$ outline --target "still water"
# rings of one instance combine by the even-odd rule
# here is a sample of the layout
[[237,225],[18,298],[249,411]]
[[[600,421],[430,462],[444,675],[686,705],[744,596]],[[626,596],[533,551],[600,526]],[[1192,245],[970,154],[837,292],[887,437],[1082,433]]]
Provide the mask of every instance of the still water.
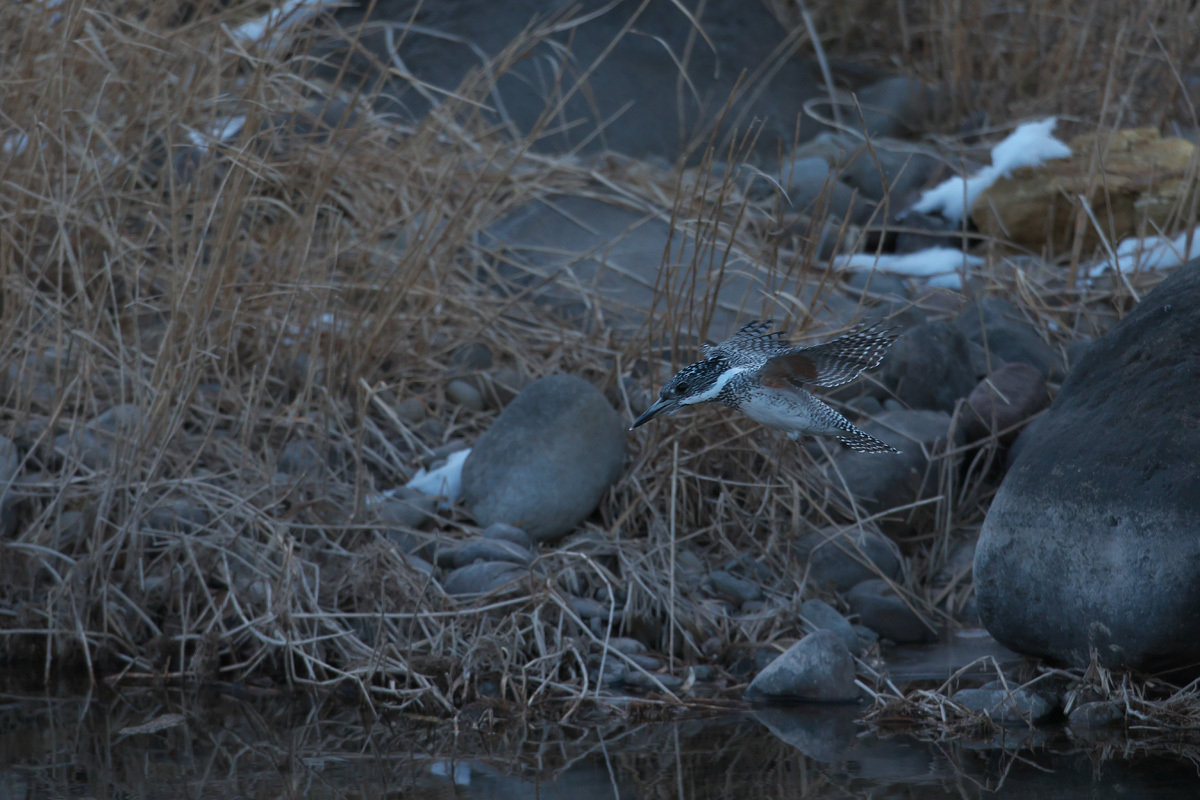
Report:
[[630,798],[1186,798],[1200,796],[1200,777],[1183,744],[1160,742],[1151,749],[1118,741],[1079,743],[1063,731],[1010,731],[986,741],[922,742],[903,734],[874,735],[855,720],[862,708],[819,706],[767,709],[713,717],[640,724],[613,715],[550,725],[500,724],[486,708],[468,709],[456,724],[397,713],[380,718],[349,708],[344,698],[322,702],[263,690],[142,690],[78,694],[59,689],[50,693],[6,692],[0,697],[0,798],[217,798],[476,798],[480,800]]

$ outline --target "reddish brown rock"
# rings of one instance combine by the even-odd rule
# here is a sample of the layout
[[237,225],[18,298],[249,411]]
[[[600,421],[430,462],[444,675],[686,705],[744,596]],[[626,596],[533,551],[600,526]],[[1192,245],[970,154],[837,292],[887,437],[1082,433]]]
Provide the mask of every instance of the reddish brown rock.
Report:
[[1045,378],[1038,368],[1025,363],[1011,362],[1005,364],[981,381],[968,396],[962,417],[964,430],[968,441],[975,441],[996,432],[1010,431],[1004,438],[1011,441],[1017,431],[1013,428],[1050,404]]

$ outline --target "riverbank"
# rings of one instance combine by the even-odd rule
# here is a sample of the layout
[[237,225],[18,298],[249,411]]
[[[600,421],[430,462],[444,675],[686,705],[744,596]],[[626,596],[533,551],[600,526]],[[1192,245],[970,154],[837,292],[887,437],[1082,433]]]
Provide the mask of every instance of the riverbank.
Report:
[[[416,122],[385,115],[371,91],[338,89],[304,72],[304,47],[278,51],[230,34],[224,16],[191,20],[45,8],[6,16],[9,72],[29,77],[6,85],[4,292],[0,337],[6,350],[0,472],[0,660],[44,677],[75,673],[112,687],[213,681],[340,691],[370,708],[451,718],[476,703],[513,716],[596,707],[729,708],[774,660],[819,628],[842,658],[835,686],[870,701],[878,718],[975,725],[997,704],[953,702],[951,692],[977,685],[889,685],[887,652],[979,629],[972,575],[976,542],[1020,431],[1058,396],[1074,364],[1165,275],[1152,269],[1103,273],[1104,246],[1037,253],[970,231],[971,252],[931,287],[928,277],[830,267],[834,249],[902,248],[900,237],[952,239],[961,257],[962,230],[892,224],[897,210],[965,162],[976,165],[1030,112],[1061,113],[1060,87],[1011,89],[1001,130],[926,114],[924,139],[895,127],[869,141],[830,135],[796,146],[784,170],[748,145],[695,151],[691,162],[535,148],[552,120],[514,137],[481,110],[489,93],[453,98]],[[830,399],[849,416],[907,451],[904,460],[864,459],[823,443],[800,445],[715,409],[625,433],[673,367],[741,319],[784,319],[793,338],[818,342],[861,319],[890,318],[906,335],[879,372]],[[1049,720],[1102,701],[1114,727],[1192,725],[1190,683],[1049,669],[1011,676]],[[460,501],[420,491],[412,479],[469,448]],[[893,87],[899,103],[946,65],[933,54],[900,83],[874,73],[862,87]],[[1086,119],[1062,119],[1060,136],[1118,128],[1093,101]],[[481,497],[521,498],[521,511],[493,526]],[[999,83],[990,54],[953,82],[955,103],[968,77]],[[1157,124],[1140,96],[1123,107],[1121,124]],[[554,467],[532,471],[504,460],[525,446]],[[1103,52],[1121,51],[1121,20],[1101,20]],[[1112,68],[1131,82],[1142,74],[1122,55]]]

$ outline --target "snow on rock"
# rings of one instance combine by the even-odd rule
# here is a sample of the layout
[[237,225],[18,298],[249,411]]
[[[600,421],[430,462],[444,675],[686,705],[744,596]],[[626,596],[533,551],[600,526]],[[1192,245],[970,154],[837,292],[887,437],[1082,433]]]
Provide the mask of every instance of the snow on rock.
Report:
[[1115,261],[1104,261],[1092,268],[1089,273],[1090,278],[1095,278],[1109,270],[1127,272],[1140,269],[1145,270],[1172,268],[1194,258],[1200,257],[1200,226],[1190,232],[1186,231],[1173,238],[1161,236],[1139,237],[1130,237],[1122,240],[1118,245],[1115,252]]
[[872,269],[928,279],[927,283],[932,286],[952,288],[962,288],[962,268],[984,264],[984,259],[953,248],[937,247],[911,253],[901,254],[879,254],[863,253],[835,256],[830,263],[837,269]]
[[924,214],[936,213],[953,222],[959,222],[967,216],[976,199],[1000,178],[1009,176],[1017,168],[1039,166],[1049,160],[1069,157],[1072,151],[1066,144],[1053,137],[1052,132],[1058,122],[1056,117],[1021,125],[1002,141],[991,149],[992,165],[983,168],[969,178],[953,177],[923,193],[911,209]]
[[211,143],[215,142],[219,144],[235,137],[242,129],[246,122],[246,116],[240,115],[219,120],[207,132],[189,128],[186,131],[188,138],[196,148],[202,151],[207,151]]
[[342,5],[344,0],[288,0],[259,17],[241,24],[232,30],[232,34],[236,40],[244,44],[257,44],[272,50],[281,43],[289,30],[312,19],[326,8]]
[[1022,167],[1036,167],[1049,160],[1067,158],[1072,155],[1071,149],[1064,143],[1053,137],[1052,133],[1057,123],[1057,118],[1051,117],[1041,121],[1023,124],[991,150],[993,168],[999,171],[1001,177],[1007,177],[1016,169]]
[[404,485],[408,488],[413,489],[427,495],[444,497],[445,501],[443,511],[458,502],[462,489],[462,472],[464,464],[472,449],[468,448],[451,453],[444,464],[428,471],[423,467]]

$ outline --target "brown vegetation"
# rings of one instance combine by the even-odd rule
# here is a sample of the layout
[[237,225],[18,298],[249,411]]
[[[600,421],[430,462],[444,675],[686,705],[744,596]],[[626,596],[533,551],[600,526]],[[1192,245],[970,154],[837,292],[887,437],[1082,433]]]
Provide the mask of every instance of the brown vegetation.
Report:
[[[807,583],[783,545],[797,530],[865,515],[837,500],[804,450],[739,418],[711,412],[631,438],[629,471],[585,528],[542,556],[541,568],[518,593],[455,602],[396,550],[366,499],[399,483],[438,445],[485,430],[493,412],[465,412],[444,399],[448,359],[461,343],[486,339],[500,363],[532,376],[569,371],[597,383],[633,418],[621,379],[656,340],[693,312],[667,293],[663,314],[630,342],[613,338],[599,308],[590,328],[569,327],[542,309],[495,292],[484,279],[494,264],[473,235],[508,210],[538,194],[618,183],[629,206],[685,221],[708,239],[731,237],[788,285],[841,291],[813,261],[809,242],[768,238],[774,206],[753,204],[730,178],[705,185],[619,160],[592,163],[541,156],[483,127],[465,98],[410,131],[374,119],[354,92],[336,93],[304,77],[303,56],[249,52],[230,37],[227,24],[245,9],[201,15],[177,26],[162,3],[66,4],[57,11],[26,3],[0,9],[0,135],[2,408],[0,432],[20,445],[21,471],[7,491],[0,556],[0,660],[37,664],[44,674],[81,667],[96,679],[272,680],[314,687],[350,682],[368,702],[446,713],[490,682],[515,706],[600,696],[587,674],[598,658],[629,660],[603,643],[625,629],[654,640],[683,676],[715,636],[722,651],[786,645],[798,637],[797,610]],[[956,119],[980,110],[1005,123],[1030,112],[1076,114],[1082,125],[1164,124],[1188,97],[1174,73],[1195,25],[1185,3],[1148,4],[1107,18],[1094,3],[1043,3],[1030,13],[982,19],[984,3],[967,3],[955,21],[913,16],[900,25],[845,3],[810,3],[833,52],[854,56],[871,47],[885,64],[953,83]],[[978,526],[994,487],[995,441],[942,454],[934,461],[939,492],[918,507],[892,512],[918,517],[901,588],[910,601],[940,620],[962,605],[970,585],[930,586],[956,538]],[[1058,347],[1104,331],[1151,275],[1104,288],[1072,288],[1055,269],[1024,271],[996,258],[976,277],[989,291],[1017,301]],[[734,618],[672,586],[673,544],[686,540],[715,564],[750,553],[779,575],[763,614]],[[565,597],[607,589],[622,621],[598,633],[578,618]],[[419,427],[394,414],[395,402],[415,395],[445,428]],[[283,472],[279,460],[290,442],[312,445],[312,469]],[[438,524],[450,538],[471,529],[470,520],[448,511]],[[219,144],[210,133],[243,114],[239,134]],[[652,691],[669,704],[677,697],[648,678]]]

